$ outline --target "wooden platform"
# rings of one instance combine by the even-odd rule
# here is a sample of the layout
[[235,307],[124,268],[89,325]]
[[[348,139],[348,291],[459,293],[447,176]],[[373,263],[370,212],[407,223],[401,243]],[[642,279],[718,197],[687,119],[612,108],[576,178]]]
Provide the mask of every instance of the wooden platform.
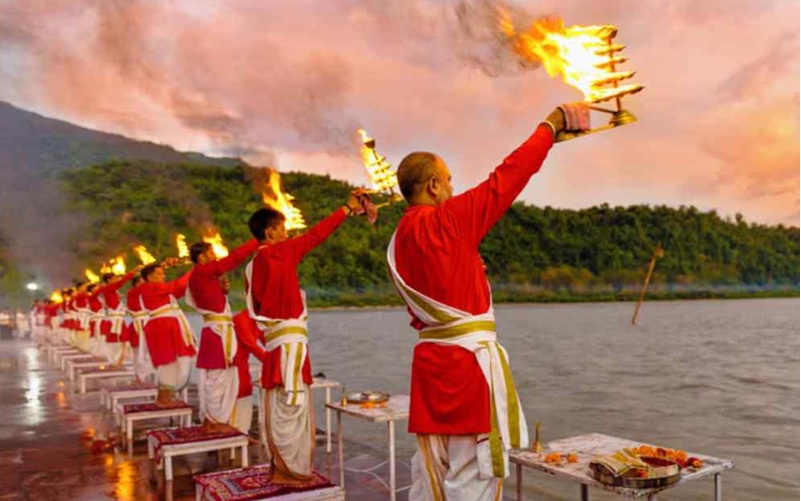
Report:
[[78,377],[81,395],[82,394],[86,393],[87,382],[93,380],[121,378],[135,379],[136,376],[134,371],[129,368],[122,368],[120,369],[116,369],[94,370],[81,373]]
[[148,443],[148,457],[155,462],[156,468],[165,472],[165,480],[169,482],[173,479],[172,459],[177,456],[230,449],[232,460],[235,456],[235,448],[241,448],[242,466],[246,467],[249,461],[247,449],[249,441],[246,435],[232,428],[230,432],[216,433],[207,433],[203,426],[187,427],[150,430],[147,435]]
[[271,482],[272,473],[270,465],[258,465],[253,467],[227,471],[198,475],[194,477],[197,501],[240,501],[244,500],[253,501],[343,501],[345,497],[345,490],[340,486],[333,485],[327,478],[317,472],[313,472],[313,479],[305,485],[294,487],[276,485]]

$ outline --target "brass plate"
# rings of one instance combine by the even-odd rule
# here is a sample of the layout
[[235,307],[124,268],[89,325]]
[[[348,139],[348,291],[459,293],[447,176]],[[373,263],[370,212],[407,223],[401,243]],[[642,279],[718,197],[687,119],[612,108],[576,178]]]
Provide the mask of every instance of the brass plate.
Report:
[[347,399],[349,403],[354,403],[358,404],[371,402],[374,403],[382,403],[388,401],[390,396],[389,393],[377,391],[366,391],[362,392],[352,393],[347,395]]

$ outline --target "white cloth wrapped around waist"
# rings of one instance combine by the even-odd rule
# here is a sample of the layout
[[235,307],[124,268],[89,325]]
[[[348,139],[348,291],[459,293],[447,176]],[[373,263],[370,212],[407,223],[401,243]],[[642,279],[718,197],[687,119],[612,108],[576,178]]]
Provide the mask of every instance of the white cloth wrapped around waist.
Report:
[[507,353],[497,340],[496,328],[493,314],[489,312],[482,315],[470,316],[444,324],[425,328],[420,331],[418,343],[433,343],[458,346],[473,352],[485,378],[490,392],[491,418],[491,429],[488,440],[479,441],[478,448],[479,471],[483,478],[492,477],[504,478],[509,475],[508,449],[520,447],[528,442],[528,434],[525,419],[509,366]]
[[89,325],[90,317],[92,313],[90,310],[84,309],[79,309],[77,312],[77,317],[79,324],[81,330],[89,330]]
[[115,335],[120,335],[124,326],[126,311],[124,306],[121,305],[114,309],[106,309],[106,320],[110,321],[111,325],[110,332]]
[[308,336],[307,323],[306,319],[271,320],[257,320],[256,322],[262,334],[266,352],[281,348],[281,365],[284,388],[287,394],[287,405],[301,405],[305,391],[305,387],[302,383],[302,368],[308,353]]
[[221,339],[225,361],[227,366],[233,363],[233,359],[236,353],[238,346],[237,340],[234,331],[233,318],[228,305],[225,312],[221,313],[216,313],[204,311],[202,313],[204,324],[204,328],[208,328],[217,335]]
[[225,363],[227,367],[233,364],[233,360],[238,348],[237,340],[234,332],[233,317],[227,298],[222,312],[218,312],[204,308],[199,306],[194,298],[191,289],[187,289],[186,298],[187,304],[194,308],[202,315],[204,323],[203,327],[209,329],[220,338],[223,349]]

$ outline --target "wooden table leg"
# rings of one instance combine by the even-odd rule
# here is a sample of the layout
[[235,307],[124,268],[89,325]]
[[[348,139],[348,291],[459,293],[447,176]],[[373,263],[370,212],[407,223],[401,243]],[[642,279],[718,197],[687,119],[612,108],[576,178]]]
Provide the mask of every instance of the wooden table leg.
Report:
[[581,484],[581,501],[588,501],[589,497],[588,492],[588,486],[584,484]]
[[259,423],[260,453],[262,458],[268,447],[268,443],[266,425],[266,390],[259,388],[257,389],[258,399],[258,415]]
[[342,424],[341,412],[337,411],[337,425],[338,445],[339,463],[340,477],[340,481],[339,485],[344,488],[345,475],[344,468],[344,450],[343,452],[344,444]]
[[165,454],[163,460],[165,464],[165,479],[170,483],[173,479],[172,456]]
[[247,467],[249,466],[248,445],[246,444],[241,447],[242,461],[242,468]]
[[[331,436],[331,409],[326,406],[325,410],[326,416],[326,453],[330,454],[332,449]],[[326,404],[330,404],[331,400],[331,388],[326,386]]]
[[388,423],[389,441],[390,462],[389,466],[390,470],[390,501],[396,501],[396,488],[395,455],[395,434],[394,421],[390,420]]
[[126,417],[126,434],[128,449],[128,453],[131,457],[133,453],[133,420]]
[[520,463],[516,463],[515,467],[516,477],[516,501],[522,501],[522,466]]

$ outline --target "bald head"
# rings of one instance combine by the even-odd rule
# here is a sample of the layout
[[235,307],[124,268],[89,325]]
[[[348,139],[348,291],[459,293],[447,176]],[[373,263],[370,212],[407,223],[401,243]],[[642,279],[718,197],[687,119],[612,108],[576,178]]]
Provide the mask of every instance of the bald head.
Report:
[[423,204],[435,205],[449,198],[452,194],[452,189],[450,183],[450,173],[446,164],[435,154],[428,152],[414,152],[407,155],[400,163],[397,173],[398,183],[402,194],[410,205]]

